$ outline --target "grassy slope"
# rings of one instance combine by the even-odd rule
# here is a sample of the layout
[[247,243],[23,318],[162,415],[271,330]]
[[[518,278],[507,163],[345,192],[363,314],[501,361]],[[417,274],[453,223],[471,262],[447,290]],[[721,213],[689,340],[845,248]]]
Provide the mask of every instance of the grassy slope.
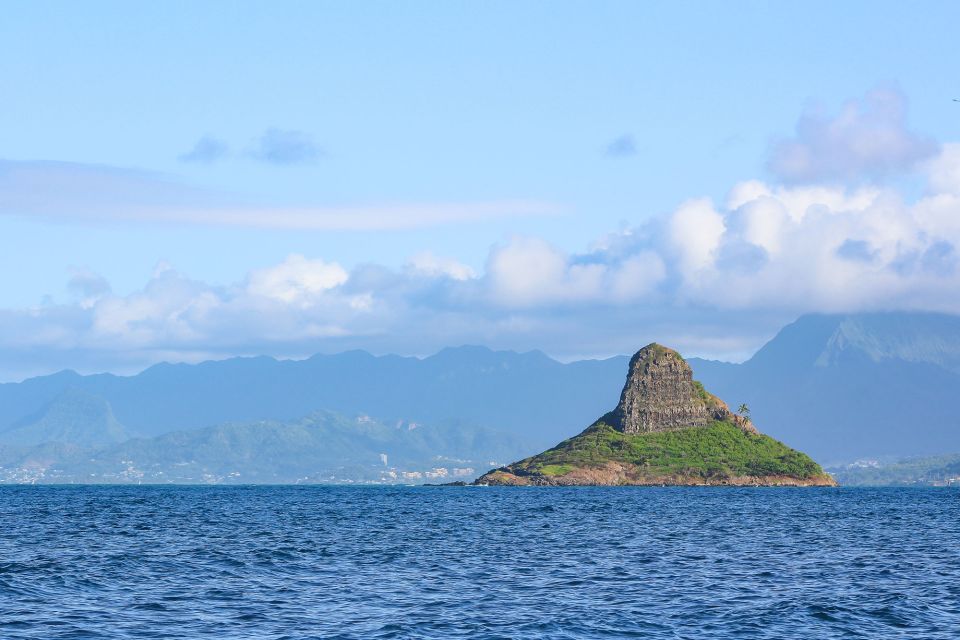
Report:
[[575,468],[599,466],[609,461],[635,464],[651,475],[678,475],[711,478],[738,476],[788,476],[805,479],[824,475],[820,466],[807,456],[768,436],[751,434],[728,422],[715,422],[709,426],[643,434],[624,434],[599,421],[579,435],[569,439],[543,453],[510,465],[509,470],[518,475],[562,476]]

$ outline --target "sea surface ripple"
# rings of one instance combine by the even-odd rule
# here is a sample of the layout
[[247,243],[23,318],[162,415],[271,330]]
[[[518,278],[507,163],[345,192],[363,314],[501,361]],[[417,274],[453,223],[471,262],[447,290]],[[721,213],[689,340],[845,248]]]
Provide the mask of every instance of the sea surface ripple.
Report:
[[254,639],[350,638],[951,638],[960,638],[960,490],[941,489],[578,488],[120,487],[0,487],[0,637],[6,639],[179,638]]

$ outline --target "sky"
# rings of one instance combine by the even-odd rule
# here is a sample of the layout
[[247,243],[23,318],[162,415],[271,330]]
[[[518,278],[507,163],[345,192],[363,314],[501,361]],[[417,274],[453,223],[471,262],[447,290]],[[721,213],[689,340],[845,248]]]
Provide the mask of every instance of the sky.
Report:
[[260,353],[289,358],[353,348],[421,356],[458,343],[543,352],[564,360],[629,353],[655,339],[690,355],[741,360],[801,313],[897,309],[960,312],[960,94],[955,37],[960,8],[956,3],[564,2],[142,2],[38,2],[5,4],[0,39],[0,381],[62,370],[133,372],[160,361],[190,361]]

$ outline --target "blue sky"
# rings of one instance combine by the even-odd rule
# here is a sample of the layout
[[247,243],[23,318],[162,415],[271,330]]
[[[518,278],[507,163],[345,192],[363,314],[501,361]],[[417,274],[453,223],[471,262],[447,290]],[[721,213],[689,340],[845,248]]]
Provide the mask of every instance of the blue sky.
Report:
[[[429,353],[445,340],[544,350],[560,357],[621,353],[664,332],[688,352],[741,358],[797,313],[881,307],[940,309],[954,282],[943,273],[954,246],[948,213],[931,223],[923,195],[953,193],[950,143],[960,139],[960,81],[956,69],[956,3],[845,3],[427,2],[131,3],[8,3],[0,27],[0,268],[5,275],[0,294],[8,378],[61,368],[130,370],[160,359],[194,359],[257,352],[292,356],[356,346],[382,351]],[[773,257],[781,245],[757,241],[758,226],[742,248],[729,237],[746,214],[725,206],[736,187],[752,179],[773,189],[817,185],[850,197],[806,196],[805,207],[827,205],[844,215],[899,198],[913,228],[866,213],[873,225],[802,233],[836,238],[838,255],[906,278],[910,259],[942,280],[874,283],[874,297],[860,295],[860,272],[841,276],[844,286],[828,292],[814,282],[791,303],[771,295],[728,303],[706,297],[707,281],[692,286],[707,262],[656,248],[676,235],[670,221],[692,225],[691,242],[716,260],[746,264],[755,248]],[[680,211],[689,200],[710,198],[726,233],[722,242],[695,238],[714,219]],[[174,276],[194,293],[171,307],[146,295],[151,283]],[[257,272],[316,296],[249,294]],[[273,332],[204,300],[206,295],[266,314]],[[585,337],[584,323],[599,306],[622,320]],[[804,262],[797,256],[758,290],[771,291]],[[515,280],[497,260],[523,253],[513,263],[525,288],[494,286]],[[625,233],[638,240],[621,254],[610,248]],[[708,286],[751,286],[752,280],[713,279]],[[208,338],[213,326],[233,337],[221,345]],[[858,189],[880,190],[868,204],[852,195]],[[204,329],[183,318],[204,308]],[[260,308],[261,297],[285,304],[286,310]],[[562,272],[543,267],[555,253],[563,261]],[[440,324],[424,336],[422,312]],[[814,159],[796,169],[796,149]],[[361,309],[360,321],[338,307]]]

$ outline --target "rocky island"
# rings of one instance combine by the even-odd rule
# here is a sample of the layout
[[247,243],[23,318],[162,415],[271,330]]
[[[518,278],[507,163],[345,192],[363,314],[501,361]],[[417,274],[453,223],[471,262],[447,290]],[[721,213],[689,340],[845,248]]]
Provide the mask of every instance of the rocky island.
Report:
[[779,486],[836,486],[834,479],[809,457],[758,431],[747,417],[733,413],[725,403],[692,378],[692,370],[678,352],[655,343],[638,351],[630,361],[626,382],[617,408],[603,416],[581,433],[540,454],[489,472],[476,480],[477,485],[531,485],[554,486],[591,485],[706,485]]

